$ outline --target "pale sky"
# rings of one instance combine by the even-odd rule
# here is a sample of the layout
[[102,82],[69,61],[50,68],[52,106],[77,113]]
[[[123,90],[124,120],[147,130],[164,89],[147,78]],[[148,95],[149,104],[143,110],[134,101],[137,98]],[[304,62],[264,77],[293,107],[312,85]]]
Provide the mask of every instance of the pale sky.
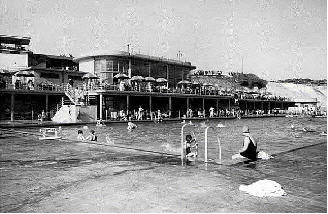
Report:
[[292,78],[301,78],[322,79],[327,77],[327,0],[179,0],[94,0],[0,0],[0,34],[23,36],[31,36],[30,49],[37,53],[52,54],[71,53],[75,57],[99,50],[126,50],[129,42],[135,52],[176,59],[179,49],[182,53],[182,59],[190,62],[199,69],[210,70],[217,70],[241,72],[243,59],[243,73],[254,73],[263,78],[269,80]]

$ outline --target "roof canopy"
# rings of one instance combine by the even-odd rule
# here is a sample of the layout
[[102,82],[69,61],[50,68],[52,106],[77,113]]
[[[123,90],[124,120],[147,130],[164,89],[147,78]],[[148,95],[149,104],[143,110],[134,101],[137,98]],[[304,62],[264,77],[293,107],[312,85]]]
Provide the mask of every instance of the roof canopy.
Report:
[[29,37],[10,36],[6,35],[0,35],[0,43],[10,44],[23,45],[29,45],[31,38]]
[[160,57],[153,56],[141,54],[130,54],[129,52],[121,51],[110,52],[106,51],[98,51],[76,58],[73,60],[78,62],[82,60],[100,56],[111,56],[123,58],[129,59],[127,58],[137,59],[155,62],[161,62],[169,64],[178,65],[188,67],[195,69],[196,67],[191,65],[191,63],[189,62],[185,62],[177,60]]

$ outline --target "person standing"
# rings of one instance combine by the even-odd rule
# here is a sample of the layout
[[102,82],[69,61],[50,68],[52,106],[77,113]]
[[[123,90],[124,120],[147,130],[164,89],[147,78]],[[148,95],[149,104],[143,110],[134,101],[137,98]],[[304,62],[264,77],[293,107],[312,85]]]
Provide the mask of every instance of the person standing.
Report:
[[144,109],[140,106],[138,110],[138,118],[136,119],[141,120],[142,118],[142,112]]
[[211,106],[209,110],[210,114],[210,117],[214,117],[214,108],[212,107]]

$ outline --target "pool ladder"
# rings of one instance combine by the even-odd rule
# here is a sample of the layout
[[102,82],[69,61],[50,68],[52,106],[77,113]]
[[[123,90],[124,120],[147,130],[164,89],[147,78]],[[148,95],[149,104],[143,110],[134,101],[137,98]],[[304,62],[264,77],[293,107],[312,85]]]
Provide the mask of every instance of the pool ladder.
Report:
[[[189,126],[193,126],[193,124],[189,123],[185,123],[187,124],[182,125],[181,130],[181,164],[183,167],[184,163],[185,154],[184,135],[184,128],[189,125]],[[205,148],[204,163],[208,163],[208,131],[210,128],[214,130],[215,132],[215,128],[213,127],[208,126],[206,127],[204,132],[205,136],[205,143],[204,141]],[[222,155],[221,148],[221,143],[219,137],[219,135],[217,135],[218,146],[219,154],[219,164],[221,164],[221,153]]]

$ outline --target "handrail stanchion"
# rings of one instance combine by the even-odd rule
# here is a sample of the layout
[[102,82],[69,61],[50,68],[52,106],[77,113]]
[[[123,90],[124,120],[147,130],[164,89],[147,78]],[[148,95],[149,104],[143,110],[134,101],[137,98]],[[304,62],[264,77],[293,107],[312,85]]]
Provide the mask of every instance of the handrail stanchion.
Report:
[[205,153],[204,162],[207,163],[208,162],[208,158],[207,160],[208,156],[208,138],[207,140],[208,136],[208,129],[211,127],[206,127],[205,130],[205,149],[204,147]]
[[219,137],[219,135],[217,135],[218,146],[219,152],[219,164],[221,164],[221,145]]
[[188,125],[189,124],[184,124],[181,128],[181,164],[183,167],[184,157],[184,142],[183,133],[184,127]]

